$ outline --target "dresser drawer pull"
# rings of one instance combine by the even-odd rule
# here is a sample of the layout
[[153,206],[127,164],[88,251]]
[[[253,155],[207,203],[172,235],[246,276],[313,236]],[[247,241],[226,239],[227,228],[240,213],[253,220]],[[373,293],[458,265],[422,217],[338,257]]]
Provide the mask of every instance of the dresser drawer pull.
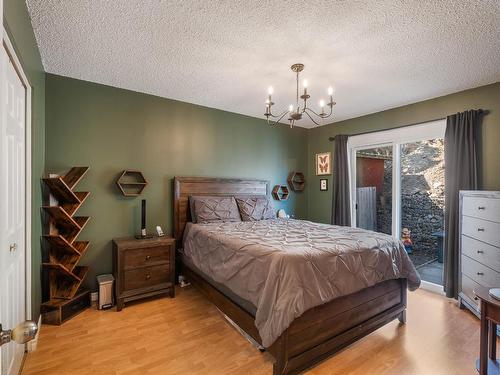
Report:
[[149,261],[151,258],[150,254],[149,256],[148,254],[145,258],[146,261]]
[[484,251],[482,250],[477,250],[477,253],[480,254],[484,254]]
[[483,228],[478,228],[477,231],[479,232],[483,232],[486,230]]
[[146,278],[148,281],[151,277],[151,275],[149,274],[148,275],[147,273]]
[[480,206],[479,205],[478,210],[485,210],[485,207],[484,206]]
[[477,272],[477,275],[482,276],[485,274],[482,272]]

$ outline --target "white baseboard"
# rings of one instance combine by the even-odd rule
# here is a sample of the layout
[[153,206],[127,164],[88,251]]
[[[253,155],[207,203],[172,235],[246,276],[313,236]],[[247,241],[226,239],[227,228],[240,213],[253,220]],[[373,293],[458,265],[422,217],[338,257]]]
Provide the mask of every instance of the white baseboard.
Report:
[[32,352],[36,350],[38,342],[38,340],[42,325],[42,321],[41,323],[42,317],[40,313],[40,315],[37,323],[38,327],[38,330],[36,335],[35,338],[26,344],[26,352]]
[[446,295],[444,291],[444,287],[441,285],[436,284],[422,280],[420,288],[437,294],[444,296]]

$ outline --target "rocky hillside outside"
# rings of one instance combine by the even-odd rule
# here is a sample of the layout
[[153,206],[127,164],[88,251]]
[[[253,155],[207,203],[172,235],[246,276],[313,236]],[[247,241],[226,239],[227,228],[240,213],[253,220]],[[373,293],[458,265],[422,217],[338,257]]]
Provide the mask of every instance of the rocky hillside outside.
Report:
[[[408,228],[411,232],[411,237],[414,245],[413,252],[410,256],[416,267],[425,264],[438,258],[438,243],[436,234],[443,232],[444,208],[444,142],[442,138],[434,140],[417,142],[402,145],[401,150],[402,216],[402,228]],[[377,230],[386,233],[391,233],[392,171],[392,159],[384,161],[384,180],[383,191],[377,194]],[[386,149],[384,149],[383,155],[388,156]]]

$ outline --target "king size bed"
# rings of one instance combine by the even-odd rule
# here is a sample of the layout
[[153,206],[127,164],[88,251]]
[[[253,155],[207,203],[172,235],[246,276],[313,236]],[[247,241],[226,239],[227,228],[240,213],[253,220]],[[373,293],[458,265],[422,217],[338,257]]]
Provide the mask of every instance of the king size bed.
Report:
[[300,372],[395,319],[405,322],[407,285],[412,290],[418,288],[420,280],[401,243],[390,236],[355,228],[334,226],[299,220],[270,219],[241,221],[238,214],[236,220],[193,220],[196,215],[192,209],[195,204],[207,206],[207,199],[224,201],[222,205],[237,199],[242,218],[241,206],[269,196],[269,182],[264,180],[191,177],[175,177],[174,182],[174,232],[182,265],[181,273],[227,316],[274,357],[273,374],[294,374]]

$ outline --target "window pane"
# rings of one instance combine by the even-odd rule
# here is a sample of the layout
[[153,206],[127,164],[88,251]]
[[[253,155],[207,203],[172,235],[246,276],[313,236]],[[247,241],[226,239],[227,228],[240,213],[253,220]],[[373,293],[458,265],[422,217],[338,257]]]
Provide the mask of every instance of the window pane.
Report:
[[356,220],[358,227],[388,234],[392,234],[392,146],[381,147],[358,150],[356,154],[356,199],[357,203]]
[[436,139],[427,141],[414,142],[401,145],[401,227],[402,239],[409,255],[419,272],[423,280],[442,285],[443,270],[442,255],[443,248],[444,196],[444,139]]

